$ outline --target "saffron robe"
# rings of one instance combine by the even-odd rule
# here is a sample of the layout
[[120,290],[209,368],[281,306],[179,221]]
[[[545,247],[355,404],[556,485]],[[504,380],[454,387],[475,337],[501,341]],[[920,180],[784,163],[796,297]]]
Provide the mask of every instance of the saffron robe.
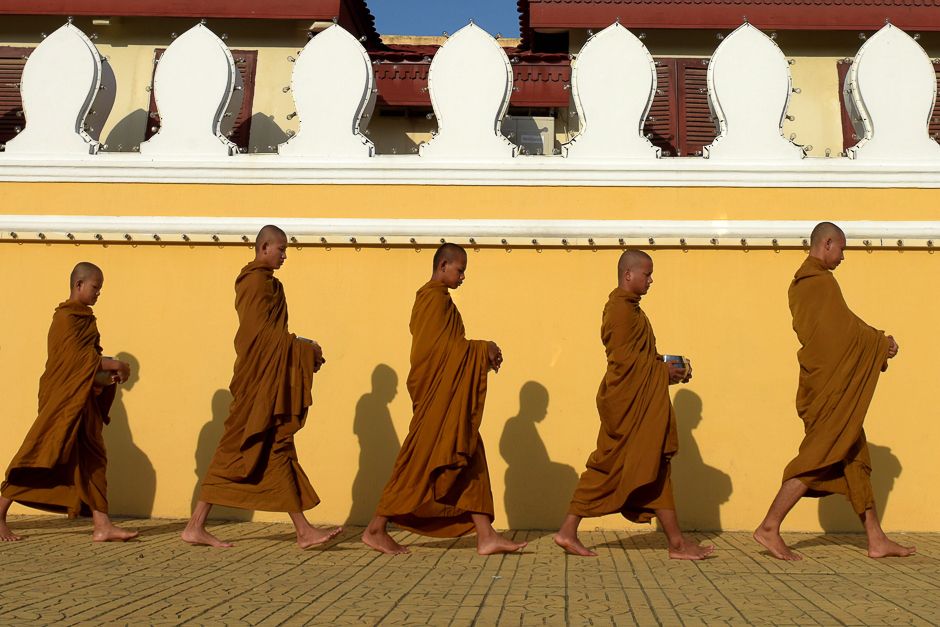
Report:
[[407,382],[414,412],[407,436],[398,455],[392,475],[383,492],[377,512],[398,526],[423,535],[438,537],[456,537],[474,531],[471,513],[485,514],[492,521],[494,514],[493,500],[483,444],[479,432],[484,406],[489,365],[487,341],[466,339],[461,316],[443,283],[431,281],[417,291],[410,324],[412,336],[411,368]]
[[648,318],[639,305],[640,296],[618,288],[610,294],[603,313],[601,335],[607,353],[607,369],[597,394],[597,407],[601,422],[596,449],[590,456],[571,501],[569,513],[583,517],[595,517],[618,512],[633,522],[649,523],[655,509],[675,509],[670,460],[678,452],[678,436],[675,414],[669,395],[669,371],[657,351],[655,338]]
[[240,321],[235,339],[236,359],[230,390],[233,397],[223,435],[203,482],[199,500],[214,504],[252,510],[290,512],[299,512],[316,507],[319,499],[299,463],[293,436],[304,424],[308,409],[312,402],[311,391],[315,357],[314,346],[288,332],[288,308],[283,287],[272,269],[257,260],[243,267],[235,283],[235,307]]
[[805,435],[797,456],[785,468],[783,480],[798,478],[808,486],[807,496],[820,497],[834,493],[845,494],[858,515],[875,505],[870,479],[871,463],[863,423],[881,371],[886,367],[889,342],[884,333],[869,326],[848,308],[835,277],[821,260],[809,256],[796,273],[789,289],[789,304],[793,319],[793,326],[802,347],[797,354],[800,367],[799,386],[796,401],[797,412],[804,423]]
[[39,414],[7,471],[6,479],[0,487],[2,496],[27,506],[47,511],[67,513],[69,517],[90,516],[93,509],[108,514],[106,467],[107,463],[103,426],[109,422],[108,413],[114,398],[115,385],[108,386],[98,393],[93,389],[94,378],[100,367],[102,350],[96,320],[91,308],[70,298],[55,309],[48,336],[48,358],[39,386]]

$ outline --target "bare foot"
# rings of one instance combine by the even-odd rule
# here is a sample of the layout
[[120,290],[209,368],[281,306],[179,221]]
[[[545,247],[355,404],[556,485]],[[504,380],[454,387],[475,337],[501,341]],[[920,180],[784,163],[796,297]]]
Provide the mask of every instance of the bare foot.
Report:
[[22,540],[22,536],[15,535],[4,521],[0,521],[0,541],[17,541]]
[[753,536],[755,540],[769,550],[773,556],[779,559],[790,561],[797,561],[802,560],[802,556],[791,551],[786,545],[779,533],[766,530],[761,526],[754,532]]
[[668,556],[672,559],[698,560],[703,559],[714,552],[714,546],[700,546],[684,540],[682,546],[677,548],[670,547]]
[[584,556],[597,556],[597,553],[589,550],[582,544],[577,536],[571,537],[563,536],[560,531],[554,538],[555,543],[569,553],[573,555]]
[[129,540],[138,536],[138,532],[133,532],[117,527],[110,523],[98,527],[93,533],[93,541],[98,542],[121,542]]
[[182,540],[188,543],[215,547],[220,548],[225,548],[232,547],[233,543],[223,542],[209,533],[205,528],[191,525],[187,525],[181,535]]
[[344,529],[340,527],[330,530],[322,530],[309,526],[302,531],[298,528],[297,533],[297,541],[300,548],[304,549],[314,545],[325,543],[334,538]]
[[897,557],[904,557],[908,556],[916,551],[916,547],[905,547],[900,545],[884,536],[880,540],[869,543],[868,554],[870,558]]
[[526,542],[518,543],[510,540],[498,534],[495,533],[484,539],[478,535],[478,541],[477,552],[481,555],[488,555],[512,552],[524,548],[527,544]]
[[373,531],[367,528],[362,535],[362,541],[372,548],[384,553],[391,555],[402,555],[411,553],[409,549],[395,542],[385,529],[378,531]]

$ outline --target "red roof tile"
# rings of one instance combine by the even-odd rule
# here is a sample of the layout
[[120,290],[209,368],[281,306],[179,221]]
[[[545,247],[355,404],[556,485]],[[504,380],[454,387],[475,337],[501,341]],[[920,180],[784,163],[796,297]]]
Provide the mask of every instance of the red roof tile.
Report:
[[881,28],[887,19],[900,28],[914,30],[940,30],[940,0],[519,0],[524,43],[528,41],[525,31],[526,26],[536,29],[563,28],[601,28],[609,25],[619,18],[623,25],[635,28],[683,28],[728,29],[742,25],[745,14],[750,23],[762,29],[830,30],[873,30]]
[[[424,46],[390,45],[389,50],[371,53],[378,91],[377,105],[431,107],[430,94],[422,89],[426,87],[430,61],[440,46]],[[569,93],[564,87],[570,80],[570,62],[566,54],[533,54],[517,48],[505,48],[512,64],[514,84],[519,90],[512,93],[510,100],[511,106],[526,107],[567,107],[569,103]]]

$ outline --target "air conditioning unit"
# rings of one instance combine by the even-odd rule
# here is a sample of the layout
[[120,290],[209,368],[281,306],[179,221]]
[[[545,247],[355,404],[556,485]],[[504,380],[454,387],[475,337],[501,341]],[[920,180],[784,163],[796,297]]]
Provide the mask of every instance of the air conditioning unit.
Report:
[[555,121],[554,117],[514,116],[506,116],[502,122],[501,128],[502,134],[508,138],[512,143],[522,148],[529,154],[553,154],[555,138]]

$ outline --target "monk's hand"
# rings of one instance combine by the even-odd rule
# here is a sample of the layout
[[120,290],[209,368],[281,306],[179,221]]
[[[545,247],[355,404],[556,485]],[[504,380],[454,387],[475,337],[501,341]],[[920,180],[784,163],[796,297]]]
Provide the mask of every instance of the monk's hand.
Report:
[[677,359],[666,362],[669,373],[669,380],[670,384],[681,383],[686,376],[686,369],[678,367],[676,365],[680,363]]
[[894,357],[898,354],[899,348],[898,344],[891,335],[886,336],[889,340],[888,358],[890,359]]
[[130,374],[130,367],[128,363],[118,360],[114,360],[118,363],[118,368],[114,372],[112,376],[112,380],[122,384],[126,382],[129,378]]
[[101,386],[93,386],[92,389],[94,395],[96,396],[100,396],[103,392],[104,388]]
[[326,360],[323,356],[322,347],[317,343],[313,341],[314,353],[314,373],[318,372]]
[[501,349],[492,341],[488,341],[488,359],[491,367],[494,371],[498,372],[503,360]]
[[692,376],[692,369],[690,361],[688,362],[687,363],[687,368],[685,376],[681,381],[682,384],[687,383],[691,380]]

